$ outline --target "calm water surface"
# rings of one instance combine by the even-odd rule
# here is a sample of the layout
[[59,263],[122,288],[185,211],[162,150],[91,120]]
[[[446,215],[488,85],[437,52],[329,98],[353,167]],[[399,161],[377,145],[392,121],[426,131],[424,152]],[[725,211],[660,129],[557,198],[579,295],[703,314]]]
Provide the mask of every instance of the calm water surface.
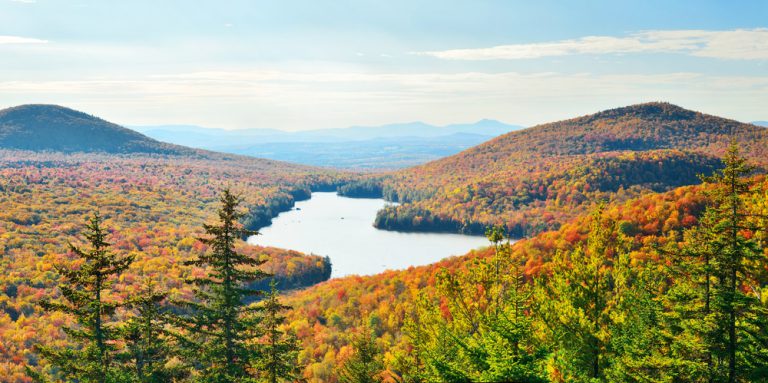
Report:
[[295,250],[307,253],[329,256],[333,265],[332,277],[339,277],[352,274],[367,275],[375,274],[388,269],[402,269],[412,266],[425,265],[453,255],[463,255],[472,249],[489,245],[485,237],[437,233],[406,233],[378,230],[372,226],[377,211],[387,204],[383,199],[362,199],[341,197],[332,192],[314,192],[309,200],[297,202],[295,208],[276,217],[271,226],[260,229],[261,235],[249,237],[249,243]]

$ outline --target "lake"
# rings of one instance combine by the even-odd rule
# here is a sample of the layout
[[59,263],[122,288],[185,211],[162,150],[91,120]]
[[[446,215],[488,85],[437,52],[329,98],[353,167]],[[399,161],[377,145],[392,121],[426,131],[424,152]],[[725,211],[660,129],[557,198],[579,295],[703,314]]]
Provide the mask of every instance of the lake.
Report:
[[249,237],[248,243],[295,250],[306,253],[329,256],[333,266],[332,277],[339,277],[353,274],[364,275],[376,274],[388,269],[403,269],[408,267],[430,264],[452,255],[463,255],[469,251],[490,244],[485,237],[443,233],[410,233],[386,231],[373,228],[376,212],[388,204],[382,199],[366,199],[341,197],[334,192],[314,192],[309,200],[297,202],[294,209],[280,214],[272,220],[272,224],[259,230],[261,235]]

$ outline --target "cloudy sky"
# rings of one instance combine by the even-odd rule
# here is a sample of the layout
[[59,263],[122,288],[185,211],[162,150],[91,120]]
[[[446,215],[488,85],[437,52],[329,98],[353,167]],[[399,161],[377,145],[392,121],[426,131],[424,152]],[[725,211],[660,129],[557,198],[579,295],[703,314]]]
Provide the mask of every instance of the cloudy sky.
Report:
[[0,0],[0,108],[27,103],[53,103],[68,106],[126,125],[187,124],[226,128],[271,128],[295,130],[381,124],[420,120],[438,125],[490,118],[517,124],[532,125],[635,103],[659,100],[743,121],[768,120],[768,1],[647,0],[625,1],[356,0],[207,1],[135,0]]

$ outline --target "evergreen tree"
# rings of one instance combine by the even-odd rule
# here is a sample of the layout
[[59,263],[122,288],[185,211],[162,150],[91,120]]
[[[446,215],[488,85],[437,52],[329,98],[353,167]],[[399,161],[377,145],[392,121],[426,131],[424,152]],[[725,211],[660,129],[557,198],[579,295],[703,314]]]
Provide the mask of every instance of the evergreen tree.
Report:
[[674,308],[692,313],[691,325],[680,332],[693,333],[705,349],[697,354],[686,355],[688,361],[704,365],[706,373],[702,381],[729,383],[768,380],[768,310],[755,293],[764,282],[760,277],[767,266],[760,245],[752,235],[758,228],[752,225],[753,218],[747,210],[746,203],[750,190],[750,184],[746,178],[753,170],[741,156],[737,145],[732,143],[724,159],[724,168],[711,177],[705,177],[710,203],[698,227],[686,233],[686,242],[681,253],[685,255],[686,282],[696,289],[691,300],[676,300]]
[[476,260],[464,271],[453,273],[444,270],[439,276],[436,296],[443,297],[438,303],[428,297],[422,297],[417,315],[407,324],[406,330],[413,343],[417,359],[423,363],[420,378],[429,381],[524,381],[529,382],[544,381],[542,365],[544,354],[542,348],[534,346],[530,312],[531,290],[519,267],[519,262],[512,262],[510,241],[503,242],[504,237],[502,228],[493,228],[487,231],[487,236],[494,246],[494,255],[490,260]]
[[658,298],[666,282],[662,268],[649,263],[647,264],[639,261],[631,262],[629,253],[622,252],[614,266],[613,272],[616,286],[620,286],[619,295],[614,308],[610,314],[609,337],[606,357],[608,360],[604,369],[605,380],[618,383],[637,382],[669,382],[664,368],[669,360],[664,357],[658,347],[664,340],[660,324],[663,314],[663,306]]
[[555,351],[552,356],[551,367],[558,379],[578,382],[601,381],[653,381],[653,374],[644,377],[644,362],[654,357],[651,346],[656,335],[655,328],[660,307],[653,300],[654,292],[652,280],[644,273],[641,265],[633,265],[630,256],[630,241],[624,237],[614,220],[604,217],[602,205],[592,214],[588,239],[571,251],[557,253],[552,262],[552,275],[539,281],[537,310],[548,331],[549,341]]
[[[101,217],[95,213],[86,224],[85,236],[91,248],[86,249],[70,244],[70,249],[80,260],[70,265],[56,265],[56,269],[63,279],[59,286],[63,299],[57,302],[45,300],[40,303],[46,311],[58,311],[74,316],[77,326],[62,328],[74,347],[57,348],[41,345],[38,349],[41,356],[59,369],[64,379],[85,383],[104,383],[121,381],[118,369],[114,366],[116,332],[112,320],[118,305],[110,293],[110,288],[117,276],[127,269],[134,260],[133,256],[119,257],[109,250],[110,245],[106,240],[107,232],[101,225]],[[44,380],[43,376],[27,370],[37,380]]]
[[608,332],[610,324],[610,311],[613,307],[614,301],[612,273],[612,259],[618,249],[613,237],[612,223],[602,219],[602,207],[592,214],[589,236],[586,245],[581,245],[569,252],[559,252],[553,259],[552,276],[542,284],[538,301],[540,305],[539,309],[544,323],[550,326],[551,339],[556,350],[553,356],[555,367],[567,380],[584,381],[591,379],[603,379],[607,360],[606,355],[609,343]]
[[768,312],[764,303],[760,299],[760,287],[765,285],[764,273],[766,265],[761,244],[753,238],[757,228],[746,204],[751,192],[747,177],[753,170],[740,155],[736,145],[732,144],[724,159],[724,168],[711,177],[704,177],[706,193],[710,199],[698,226],[685,231],[681,245],[667,252],[676,256],[672,277],[675,282],[664,296],[667,308],[663,317],[664,353],[666,358],[660,364],[676,382],[747,382],[768,380]]
[[715,357],[728,367],[725,381],[732,383],[739,381],[753,381],[757,378],[768,380],[766,352],[768,348],[768,339],[765,335],[766,323],[766,308],[754,294],[745,292],[750,283],[756,282],[755,277],[766,265],[762,250],[754,239],[745,235],[745,231],[753,232],[756,228],[749,224],[749,214],[745,207],[746,196],[750,193],[750,184],[745,178],[754,170],[739,153],[739,147],[733,142],[724,159],[724,169],[704,181],[716,185],[711,194],[713,204],[710,208],[713,212],[714,218],[710,229],[714,232],[712,244],[716,250],[713,259],[716,281],[712,293],[712,309],[717,323],[723,326],[716,331],[713,341]]
[[714,315],[712,302],[715,279],[714,258],[717,251],[715,237],[716,233],[712,230],[716,218],[713,210],[706,210],[700,219],[698,226],[685,231],[680,245],[675,238],[663,253],[672,257],[670,280],[675,281],[661,298],[666,309],[661,317],[661,355],[655,366],[667,376],[674,377],[677,381],[694,382],[714,382],[719,373],[713,355],[714,347],[714,338],[720,325]]
[[134,315],[127,320],[120,329],[125,345],[125,349],[120,356],[126,376],[132,381],[140,383],[158,383],[175,381],[188,375],[178,362],[174,363],[175,351],[170,342],[171,337],[167,329],[169,316],[162,306],[162,302],[166,300],[167,294],[156,290],[152,282],[148,281],[141,291],[135,296],[129,299],[127,307],[134,311]]
[[237,209],[241,200],[226,189],[221,197],[221,207],[218,212],[219,223],[215,225],[204,225],[208,237],[199,239],[210,247],[210,251],[185,264],[202,268],[207,272],[206,276],[193,278],[189,281],[194,287],[195,301],[180,302],[181,306],[188,311],[188,315],[180,316],[176,322],[185,332],[178,337],[187,356],[198,370],[197,380],[208,383],[244,383],[257,381],[255,367],[261,357],[257,341],[263,330],[255,308],[246,304],[246,300],[255,298],[263,292],[248,287],[249,283],[268,276],[256,268],[264,262],[236,252],[234,246],[236,241],[257,232],[244,229],[238,221],[245,215]]
[[294,380],[300,369],[297,358],[300,349],[297,338],[292,334],[282,331],[280,327],[284,324],[286,319],[281,313],[291,308],[280,303],[274,279],[271,283],[271,290],[267,297],[262,303],[262,309],[264,314],[262,323],[265,333],[265,340],[262,346],[262,357],[258,366],[264,381],[271,383]]
[[383,373],[384,367],[381,358],[381,352],[379,348],[376,344],[373,331],[367,325],[363,325],[358,333],[354,335],[352,342],[353,354],[341,367],[338,372],[339,383],[377,383],[383,381]]

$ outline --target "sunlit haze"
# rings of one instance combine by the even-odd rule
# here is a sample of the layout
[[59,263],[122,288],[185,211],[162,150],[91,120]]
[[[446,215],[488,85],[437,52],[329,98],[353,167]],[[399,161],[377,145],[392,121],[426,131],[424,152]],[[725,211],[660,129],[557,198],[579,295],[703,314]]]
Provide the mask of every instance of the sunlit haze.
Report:
[[641,1],[631,5],[615,1],[560,2],[534,1],[174,1],[0,0],[0,108],[29,103],[50,103],[76,108],[125,125],[188,124],[230,129],[255,128],[299,130],[420,121],[436,124],[467,122],[488,118],[529,126],[638,102],[664,101],[742,121],[768,120],[768,3],[761,1]]

